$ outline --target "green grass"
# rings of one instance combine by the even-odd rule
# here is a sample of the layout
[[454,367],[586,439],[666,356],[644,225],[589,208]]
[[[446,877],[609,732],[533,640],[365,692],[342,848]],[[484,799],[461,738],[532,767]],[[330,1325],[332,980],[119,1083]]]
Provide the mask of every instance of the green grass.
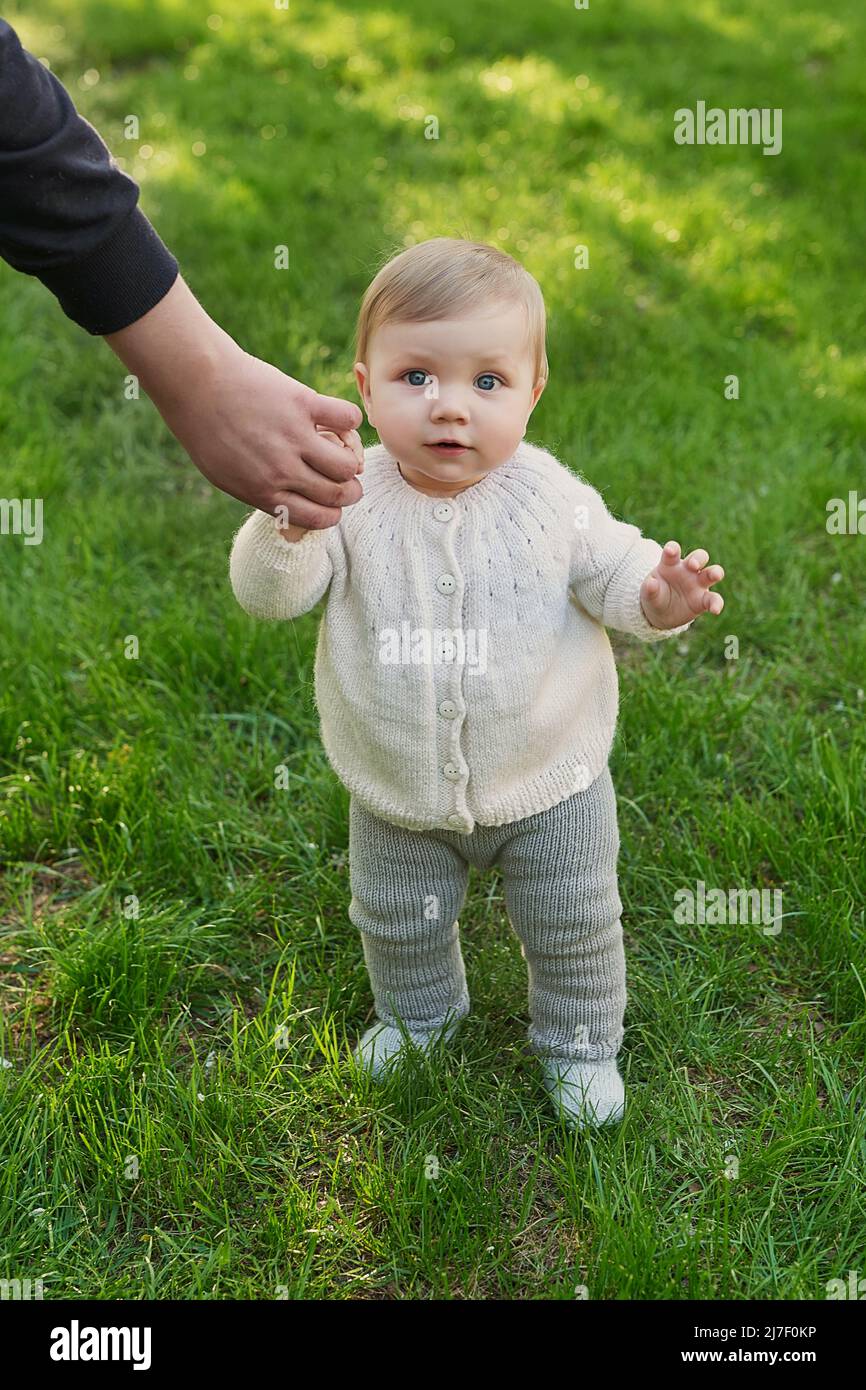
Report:
[[[321,391],[354,398],[351,347],[357,304],[384,251],[438,234],[470,235],[513,251],[539,279],[548,303],[551,377],[528,436],[588,476],[618,515],[724,563],[726,612],[657,650],[617,636],[622,714],[611,766],[619,798],[629,999],[622,1064],[630,1108],[618,1130],[575,1139],[556,1125],[525,1042],[526,967],[504,913],[499,873],[473,874],[461,923],[473,1011],[453,1049],[379,1088],[353,1084],[347,1050],[373,1015],[369,984],[348,908],[347,795],[329,768],[318,738],[311,669],[319,610],[290,625],[257,624],[236,605],[226,574],[230,537],[247,510],[203,481],[147,400],[126,402],[118,359],[67,321],[41,285],[2,266],[0,365],[3,495],[44,498],[43,545],[0,537],[3,640],[0,655],[0,1053],[0,1277],[45,1278],[45,1297],[571,1299],[582,1285],[591,1299],[824,1299],[826,1281],[864,1267],[864,842],[866,537],[826,533],[826,501],[866,485],[862,271],[863,17],[859,4],[645,0],[577,12],[566,3],[292,5],[288,14],[245,0],[208,28],[213,1],[46,0],[38,12],[6,13],[142,185],[142,201],[206,307],[241,344]],[[697,102],[783,108],[783,149],[676,147],[672,111]],[[786,916],[777,937],[748,926],[677,925],[673,894],[701,879],[710,886],[781,888]],[[274,245],[290,246],[290,272],[273,270]],[[122,140],[126,115],[140,116],[141,140]],[[590,246],[590,270],[574,270],[575,245]],[[291,769],[290,790],[274,790],[275,765]],[[723,378],[739,376],[740,400],[724,400]],[[439,141],[423,139],[429,114],[439,118]]]

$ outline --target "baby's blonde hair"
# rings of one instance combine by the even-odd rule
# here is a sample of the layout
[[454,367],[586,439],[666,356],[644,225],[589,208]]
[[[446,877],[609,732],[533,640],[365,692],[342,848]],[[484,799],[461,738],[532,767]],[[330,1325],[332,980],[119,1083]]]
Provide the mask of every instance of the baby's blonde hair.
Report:
[[529,350],[534,366],[533,382],[548,375],[548,362],[545,348],[546,312],[542,292],[535,278],[513,257],[487,244],[459,238],[436,237],[414,245],[391,257],[379,270],[364,295],[358,317],[355,360],[367,363],[370,343],[375,330],[389,322],[426,321],[457,317],[490,304],[503,301],[523,304],[527,312],[527,333]]

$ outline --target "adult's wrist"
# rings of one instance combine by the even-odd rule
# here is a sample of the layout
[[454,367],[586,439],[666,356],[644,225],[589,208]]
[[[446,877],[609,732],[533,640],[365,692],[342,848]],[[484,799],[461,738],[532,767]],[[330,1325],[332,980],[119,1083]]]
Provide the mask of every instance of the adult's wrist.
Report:
[[161,411],[188,400],[191,388],[210,384],[216,376],[218,367],[228,351],[242,351],[230,336],[211,319],[179,274],[167,295],[140,319],[117,333],[105,336],[107,343],[139,381],[140,385]]

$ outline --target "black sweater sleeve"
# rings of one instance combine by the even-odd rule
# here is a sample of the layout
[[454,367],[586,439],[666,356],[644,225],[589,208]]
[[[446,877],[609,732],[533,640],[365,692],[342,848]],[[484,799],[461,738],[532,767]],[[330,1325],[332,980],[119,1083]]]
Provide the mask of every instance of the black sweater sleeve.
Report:
[[0,255],[13,269],[36,276],[57,298],[65,314],[94,336],[115,332],[136,321],[165,296],[178,275],[178,264],[138,206],[139,186],[119,169],[95,128],[78,114],[66,89],[45,66],[23,48],[13,28],[0,19]]

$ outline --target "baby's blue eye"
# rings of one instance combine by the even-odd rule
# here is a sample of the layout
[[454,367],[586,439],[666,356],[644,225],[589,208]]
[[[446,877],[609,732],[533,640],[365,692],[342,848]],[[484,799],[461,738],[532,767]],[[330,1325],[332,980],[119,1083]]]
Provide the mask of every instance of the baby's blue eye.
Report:
[[[409,369],[401,375],[404,380],[415,376],[419,376],[425,380],[430,374],[422,369]],[[477,379],[479,381],[487,379],[495,383],[501,380],[493,374],[485,373],[480,375]],[[409,381],[409,385],[420,386],[424,384],[424,380],[420,381]],[[492,392],[486,388],[482,388],[488,395]]]

